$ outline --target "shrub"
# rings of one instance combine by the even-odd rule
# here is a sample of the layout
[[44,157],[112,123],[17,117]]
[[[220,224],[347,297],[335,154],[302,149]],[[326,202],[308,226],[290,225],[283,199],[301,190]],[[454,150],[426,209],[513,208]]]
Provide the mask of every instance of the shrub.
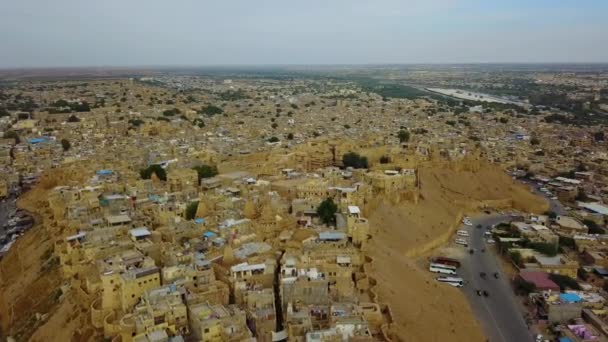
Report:
[[188,205],[186,208],[185,212],[185,216],[186,220],[192,220],[195,218],[198,207],[199,202],[197,201],[189,204]]
[[357,169],[364,168],[368,168],[368,161],[366,157],[362,156],[361,156],[357,153],[353,152],[349,152],[349,153],[344,154],[342,160],[345,167],[352,167]]
[[140,170],[140,175],[142,179],[150,179],[153,173],[154,174],[161,180],[165,182],[167,178],[166,175],[166,171],[159,165],[150,165],[148,168]]
[[399,131],[398,134],[399,141],[402,143],[404,142],[408,142],[410,138],[410,134],[409,132],[402,129],[402,130]]
[[61,144],[64,151],[68,151],[71,147],[71,143],[66,139],[61,139]]
[[201,179],[214,177],[214,176],[218,174],[218,171],[216,166],[206,165],[202,165],[192,168],[197,171],[199,183],[200,184]]

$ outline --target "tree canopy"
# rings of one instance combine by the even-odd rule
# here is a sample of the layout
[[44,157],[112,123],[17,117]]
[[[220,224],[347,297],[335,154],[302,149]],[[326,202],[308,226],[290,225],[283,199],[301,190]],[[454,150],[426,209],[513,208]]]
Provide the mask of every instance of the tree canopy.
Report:
[[68,151],[71,147],[71,145],[70,141],[64,138],[65,139],[61,139],[61,144],[64,151]]
[[349,152],[349,153],[344,154],[342,160],[345,167],[352,167],[357,169],[364,168],[368,168],[368,161],[366,157],[362,156],[357,153],[353,152]]
[[410,138],[410,134],[408,131],[404,130],[400,130],[398,133],[398,137],[401,143],[408,142]]
[[14,139],[15,143],[18,144],[21,142],[20,138],[17,132],[13,131],[6,131],[3,136],[3,138],[8,139]]
[[328,198],[321,202],[317,209],[317,213],[319,217],[322,222],[328,225],[334,225],[336,222],[335,214],[338,209],[337,204],[335,204],[332,198]]
[[192,169],[197,170],[199,183],[200,184],[201,179],[214,177],[214,176],[218,174],[218,171],[216,166],[208,165],[202,164],[204,165],[197,166]]
[[150,179],[153,173],[154,174],[161,180],[166,182],[167,177],[165,169],[163,169],[160,165],[154,164],[156,165],[151,165],[145,169],[140,170],[140,175],[142,179]]
[[198,207],[199,202],[197,201],[190,203],[186,208],[185,212],[185,216],[186,220],[192,220],[195,218]]
[[197,112],[200,114],[204,114],[208,116],[212,116],[214,115],[223,113],[223,111],[221,108],[214,105],[208,105],[203,107]]

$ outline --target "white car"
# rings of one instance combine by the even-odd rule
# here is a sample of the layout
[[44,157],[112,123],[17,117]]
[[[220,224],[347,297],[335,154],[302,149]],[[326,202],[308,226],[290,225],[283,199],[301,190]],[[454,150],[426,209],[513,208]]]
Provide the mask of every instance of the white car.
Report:
[[487,239],[486,243],[487,242],[489,244],[494,244],[495,242],[495,240],[491,239]]

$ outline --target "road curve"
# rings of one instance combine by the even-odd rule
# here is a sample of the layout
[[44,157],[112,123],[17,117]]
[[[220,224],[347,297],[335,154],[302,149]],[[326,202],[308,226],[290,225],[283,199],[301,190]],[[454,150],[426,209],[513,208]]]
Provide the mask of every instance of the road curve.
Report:
[[[481,323],[489,342],[520,342],[533,341],[533,338],[523,318],[523,314],[518,303],[520,299],[516,297],[510,284],[510,280],[503,274],[495,249],[486,244],[484,237],[485,228],[501,222],[508,221],[510,217],[503,215],[486,215],[470,219],[474,226],[463,226],[459,228],[469,231],[469,247],[475,250],[473,254],[466,253],[459,273],[468,283],[463,289],[474,313]],[[478,296],[476,292],[478,290],[485,290],[489,293],[488,297]],[[485,272],[487,276],[484,280],[480,276],[480,272]],[[493,276],[494,272],[500,273],[498,280]],[[482,248],[486,248],[486,252],[481,252]],[[480,224],[483,228],[475,228]]]

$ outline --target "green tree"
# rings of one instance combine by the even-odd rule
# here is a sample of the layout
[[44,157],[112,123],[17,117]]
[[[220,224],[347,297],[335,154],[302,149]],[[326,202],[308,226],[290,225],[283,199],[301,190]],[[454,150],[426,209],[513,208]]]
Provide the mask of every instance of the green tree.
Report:
[[61,139],[61,144],[64,151],[68,151],[71,147],[71,145],[70,141],[64,138],[65,139]]
[[400,130],[398,133],[398,136],[399,140],[401,143],[408,142],[410,138],[410,134],[408,131],[404,130]]
[[272,136],[274,137],[270,137],[268,140],[268,142],[273,143],[279,142],[279,138]]
[[198,207],[199,202],[197,201],[190,203],[186,208],[185,212],[185,216],[186,220],[192,220],[195,218]]
[[368,161],[366,157],[362,156],[361,156],[357,153],[353,152],[349,152],[349,153],[344,154],[342,159],[344,167],[352,167],[357,169],[364,168],[368,168]]
[[522,266],[523,264],[523,259],[521,253],[517,251],[514,251],[510,253],[510,257],[513,262],[514,263],[519,266]]
[[533,145],[538,145],[540,144],[540,140],[538,138],[534,137],[532,139],[531,137],[530,144]]
[[212,116],[218,114],[222,114],[223,112],[224,111],[220,108],[214,105],[208,105],[203,107],[197,112],[200,114],[204,114],[208,116]]
[[13,131],[6,131],[3,136],[3,138],[8,139],[14,139],[15,143],[15,144],[19,144],[21,142],[20,137],[17,132]]
[[508,123],[508,118],[505,117],[501,117],[499,120],[499,122],[504,124]]
[[150,165],[148,168],[140,170],[140,175],[142,179],[150,179],[153,173],[154,174],[161,180],[166,182],[167,177],[165,169],[163,169],[160,165],[154,164],[156,165]]
[[294,134],[292,133],[288,133],[287,138],[289,140],[293,140],[294,138]]
[[192,169],[197,170],[199,185],[201,180],[205,178],[209,178],[213,177],[218,174],[218,171],[216,166],[202,164],[204,165],[197,166]]
[[317,213],[319,217],[324,224],[330,225],[334,225],[336,221],[335,214],[338,209],[337,204],[335,204],[332,198],[328,198],[321,202],[317,209]]
[[76,122],[80,122],[80,120],[77,116],[73,115],[71,115],[67,120],[67,122],[73,123]]

